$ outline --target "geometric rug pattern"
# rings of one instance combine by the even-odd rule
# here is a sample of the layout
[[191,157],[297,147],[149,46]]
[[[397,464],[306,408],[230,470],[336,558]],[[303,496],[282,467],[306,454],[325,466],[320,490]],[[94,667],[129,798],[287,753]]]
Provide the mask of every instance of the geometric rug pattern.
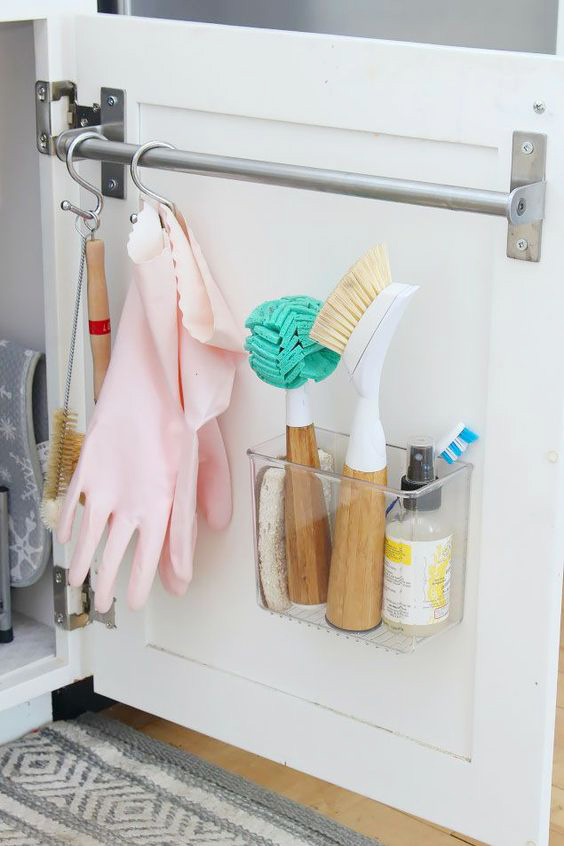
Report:
[[96,715],[86,715],[74,721],[54,723],[0,748],[0,846],[176,846],[375,846],[376,841],[345,828],[317,813],[187,753],[150,738],[118,722]]

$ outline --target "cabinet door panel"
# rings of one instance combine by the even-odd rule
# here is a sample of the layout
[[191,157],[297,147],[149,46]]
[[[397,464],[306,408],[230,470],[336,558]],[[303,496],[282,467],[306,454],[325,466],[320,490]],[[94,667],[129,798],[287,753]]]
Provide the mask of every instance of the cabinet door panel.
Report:
[[[131,614],[124,602],[129,563],[124,561],[117,590],[117,629],[89,628],[98,691],[494,844],[547,843],[563,546],[560,454],[562,437],[561,262],[564,180],[562,83],[564,66],[559,58],[380,42],[369,40],[101,16],[76,20],[77,79],[81,101],[96,101],[101,84],[127,89],[128,141],[166,140],[183,149],[502,190],[509,189],[512,131],[527,130],[548,134],[548,191],[541,263],[534,265],[505,258],[506,222],[500,219],[188,175],[145,171],[147,183],[175,200],[191,223],[226,298],[241,323],[257,302],[292,292],[324,298],[350,264],[375,241],[389,244],[395,279],[422,286],[401,325],[386,363],[381,403],[388,440],[401,443],[414,433],[440,433],[458,419],[471,420],[483,437],[474,454],[465,615],[462,625],[403,657],[263,613],[256,606],[246,448],[284,430],[284,397],[241,366],[231,407],[221,420],[233,473],[234,515],[228,531],[216,535],[200,524],[193,585],[184,600],[171,599],[157,583],[145,612]],[[108,200],[103,219],[114,322],[128,286],[125,242],[137,197],[132,189],[126,202]],[[354,395],[343,370],[312,392],[317,423],[348,432]],[[85,161],[82,173],[95,179],[99,165]],[[532,110],[536,99],[547,103],[542,116]]]

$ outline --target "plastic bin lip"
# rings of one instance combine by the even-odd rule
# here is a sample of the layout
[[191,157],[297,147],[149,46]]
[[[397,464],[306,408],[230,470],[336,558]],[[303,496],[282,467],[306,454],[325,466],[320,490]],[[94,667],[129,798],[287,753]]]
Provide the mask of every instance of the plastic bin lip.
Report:
[[[463,474],[470,475],[473,469],[473,464],[459,460],[451,466],[439,456],[440,466],[444,474],[436,480],[414,491],[407,491],[388,485],[379,485],[366,480],[354,479],[355,484],[367,486],[375,490],[403,499],[415,500],[445,486],[449,482]],[[273,455],[268,452],[267,446],[285,435],[280,435],[247,449],[246,453],[249,459],[257,458],[265,461],[271,466],[283,469],[291,467],[301,467],[321,478],[325,478],[339,482],[345,479],[350,481],[352,477],[345,476],[341,473],[314,468],[308,465],[301,465]],[[319,427],[315,427],[317,432],[323,432],[330,436],[336,436],[348,439],[348,435]],[[391,443],[387,443],[388,448],[405,453],[405,448]]]

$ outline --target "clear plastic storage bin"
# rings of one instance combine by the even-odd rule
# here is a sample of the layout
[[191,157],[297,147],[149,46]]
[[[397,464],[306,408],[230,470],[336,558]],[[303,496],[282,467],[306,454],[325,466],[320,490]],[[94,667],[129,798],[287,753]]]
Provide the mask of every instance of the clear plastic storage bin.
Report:
[[[461,461],[451,465],[439,457],[437,461],[438,480],[415,491],[401,491],[401,477],[405,474],[406,450],[392,445],[387,446],[388,485],[383,486],[355,480],[342,474],[348,442],[348,436],[316,428],[321,470],[294,464],[285,460],[285,434],[247,450],[251,467],[256,585],[258,603],[261,608],[303,624],[322,628],[336,636],[345,637],[400,653],[412,652],[418,644],[443,634],[461,621],[463,617],[470,483],[472,465]],[[450,598],[448,611],[437,630],[422,637],[392,628],[384,622],[369,631],[352,631],[335,628],[326,620],[326,604],[309,605],[292,603],[288,597],[288,587],[285,518],[285,498],[288,473],[300,478],[322,493],[320,499],[324,504],[332,544],[335,536],[335,523],[340,500],[345,493],[349,498],[357,494],[366,498],[367,488],[381,502],[384,498],[387,522],[413,511],[425,496],[440,489],[441,517],[452,531],[452,551],[450,567]],[[293,519],[305,526],[307,508],[301,514],[297,508]]]

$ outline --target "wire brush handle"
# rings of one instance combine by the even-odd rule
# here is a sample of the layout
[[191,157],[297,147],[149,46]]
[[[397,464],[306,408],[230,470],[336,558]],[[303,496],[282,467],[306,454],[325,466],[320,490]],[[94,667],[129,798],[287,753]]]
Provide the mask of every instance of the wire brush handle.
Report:
[[111,352],[111,329],[107,287],[104,262],[104,242],[97,239],[88,241],[86,247],[87,285],[88,312],[90,339],[93,362],[94,394],[94,400],[97,401],[109,364]]

